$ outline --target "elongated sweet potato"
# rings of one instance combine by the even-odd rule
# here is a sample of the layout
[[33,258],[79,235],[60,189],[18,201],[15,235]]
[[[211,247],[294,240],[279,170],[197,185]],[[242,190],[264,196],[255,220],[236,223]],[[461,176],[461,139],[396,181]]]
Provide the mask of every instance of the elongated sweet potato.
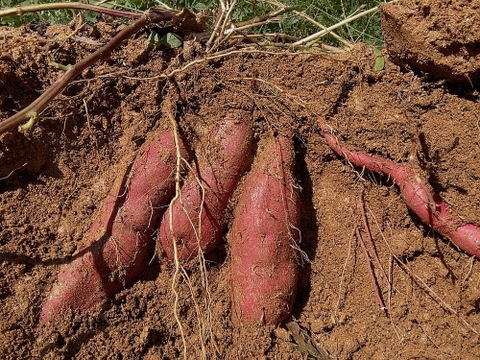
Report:
[[300,220],[299,207],[300,202],[298,189],[293,182],[294,155],[291,141],[281,135],[270,141],[261,151],[256,164],[248,175],[234,213],[235,217],[229,235],[229,241],[231,257],[232,307],[232,321],[238,325],[266,324],[279,325],[290,317],[296,292],[298,269],[296,254]]
[[[202,251],[206,253],[213,250],[220,240],[225,224],[223,216],[230,197],[248,166],[252,151],[253,134],[252,129],[251,115],[243,111],[238,114],[229,114],[218,124],[218,128],[212,134],[206,147],[197,152],[198,163],[189,174],[181,191],[181,196],[171,207],[171,215],[169,210],[165,212],[159,230],[158,247],[163,249],[165,256],[169,259],[174,259],[174,240],[176,243],[178,260],[188,260]],[[172,225],[170,221],[170,215],[172,219]]]
[[[157,225],[163,208],[170,200],[174,191],[177,154],[172,132],[163,132],[152,139],[147,148],[133,165],[130,179],[125,182],[129,185],[115,186],[108,196],[101,214],[87,233],[83,247],[75,256],[72,262],[62,266],[56,282],[42,309],[40,318],[43,323],[57,316],[64,309],[80,310],[89,308],[103,301],[123,287],[141,272],[146,264],[147,248],[152,239],[153,227]],[[181,153],[185,153],[181,144]]]
[[448,208],[447,204],[434,192],[430,184],[416,172],[411,166],[398,164],[393,161],[355,151],[351,151],[342,144],[334,135],[323,119],[319,119],[319,125],[328,144],[337,154],[343,157],[353,164],[365,168],[383,175],[387,175],[391,177],[399,187],[403,198],[410,210],[414,213],[424,222],[431,226],[432,229],[444,236],[465,252],[475,256],[480,259],[480,225],[472,223],[465,222],[452,214]]

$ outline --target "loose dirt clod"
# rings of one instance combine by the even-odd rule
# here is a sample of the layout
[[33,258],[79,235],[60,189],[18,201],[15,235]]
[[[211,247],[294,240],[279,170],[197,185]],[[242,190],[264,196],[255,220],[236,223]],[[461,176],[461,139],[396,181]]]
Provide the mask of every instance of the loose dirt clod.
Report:
[[438,80],[444,79],[454,83],[478,84],[480,77],[480,2],[468,0],[439,1],[433,0],[405,0],[400,3],[385,4],[381,7],[382,13],[382,25],[385,36],[385,44],[388,50],[391,60],[405,68],[417,70]]

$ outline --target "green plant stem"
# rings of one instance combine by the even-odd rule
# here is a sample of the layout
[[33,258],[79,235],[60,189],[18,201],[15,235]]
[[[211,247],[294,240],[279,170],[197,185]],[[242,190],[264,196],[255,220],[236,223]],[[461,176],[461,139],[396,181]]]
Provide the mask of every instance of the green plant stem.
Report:
[[54,3],[33,5],[23,6],[19,6],[3,10],[0,10],[0,17],[11,16],[20,16],[26,13],[45,11],[51,10],[72,9],[93,11],[99,13],[101,13],[117,17],[121,17],[133,19],[139,19],[142,15],[141,13],[137,13],[120,10],[113,9],[101,6],[77,2],[70,2],[68,3]]
[[71,67],[53,84],[39,97],[28,106],[14,115],[0,123],[0,135],[15,128],[26,122],[29,124],[21,129],[26,129],[33,124],[41,111],[59,94],[65,89],[68,84],[84,70],[100,59],[104,58],[123,43],[122,42],[147,25],[164,21],[171,21],[176,15],[181,16],[183,12],[179,13],[171,10],[167,10],[151,9],[143,14],[140,18],[117,34],[108,42],[96,51]]

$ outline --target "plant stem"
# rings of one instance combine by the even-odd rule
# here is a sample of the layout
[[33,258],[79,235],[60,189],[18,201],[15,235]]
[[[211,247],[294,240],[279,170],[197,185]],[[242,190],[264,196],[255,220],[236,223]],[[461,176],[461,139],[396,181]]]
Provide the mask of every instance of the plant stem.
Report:
[[302,45],[311,41],[315,41],[329,33],[329,32],[338,28],[366,15],[377,12],[379,10],[379,6],[375,7],[348,18],[320,31],[316,33],[306,37],[294,43],[293,45]]
[[41,111],[59,94],[63,91],[70,82],[87,68],[100,59],[104,58],[123,43],[122,42],[147,25],[164,21],[171,21],[176,15],[181,16],[184,12],[178,13],[172,10],[156,9],[151,9],[143,14],[140,18],[117,34],[108,42],[100,48],[79,62],[69,68],[65,73],[38,98],[28,106],[11,117],[0,123],[0,135],[26,122],[33,123],[29,120],[35,121]]
[[65,3],[59,2],[61,3],[54,3],[33,5],[23,6],[19,6],[3,10],[0,10],[0,17],[9,16],[20,16],[26,13],[52,10],[71,9],[85,10],[92,11],[109,15],[117,17],[121,17],[133,19],[139,19],[142,15],[141,13],[137,13],[113,9],[101,6],[77,2],[73,2]]
[[[342,26],[352,22],[362,17],[376,12],[380,10],[380,6],[377,6],[357,14],[349,17],[335,24],[316,33],[302,39],[294,43],[293,45],[302,45],[311,41],[315,41],[329,33],[334,30]],[[400,0],[393,0],[388,3],[395,3]]]

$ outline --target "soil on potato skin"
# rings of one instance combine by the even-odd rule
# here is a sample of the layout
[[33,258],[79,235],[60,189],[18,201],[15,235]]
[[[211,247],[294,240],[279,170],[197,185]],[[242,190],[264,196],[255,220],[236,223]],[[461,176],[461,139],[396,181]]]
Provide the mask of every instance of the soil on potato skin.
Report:
[[[221,245],[206,257],[210,292],[205,293],[197,261],[185,265],[191,286],[182,277],[176,287],[185,343],[173,315],[174,294],[171,289],[175,267],[166,261],[158,261],[152,243],[151,260],[140,278],[115,295],[111,300],[83,314],[65,313],[55,323],[39,324],[39,312],[62,264],[69,263],[117,176],[124,174],[131,158],[153,132],[170,127],[169,113],[176,115],[181,133],[193,150],[203,145],[213,125],[230,110],[246,109],[252,112],[257,143],[278,133],[294,136],[297,156],[296,175],[302,190],[302,247],[311,261],[302,267],[294,315],[302,329],[333,356],[343,359],[477,358],[480,352],[479,337],[473,330],[480,331],[480,263],[457,249],[412,216],[390,180],[361,172],[335,156],[322,139],[315,119],[325,117],[348,147],[403,162],[414,161],[455,213],[464,219],[480,223],[480,195],[478,161],[480,154],[480,129],[478,115],[480,108],[474,92],[464,92],[427,82],[387,61],[384,71],[373,72],[375,56],[370,48],[360,45],[348,54],[334,56],[317,53],[252,52],[201,62],[176,75],[173,82],[158,77],[168,68],[178,68],[195,57],[195,43],[188,40],[180,51],[147,50],[145,32],[130,40],[109,58],[87,70],[42,113],[41,121],[25,134],[14,132],[0,136],[0,352],[3,359],[171,359],[180,358],[185,345],[188,358],[227,358],[303,359],[307,357],[292,345],[292,334],[284,328],[255,327],[234,329],[230,319],[230,289],[228,227]],[[0,119],[4,119],[28,104],[61,74],[61,70],[48,66],[49,61],[72,65],[117,31],[114,25],[100,24],[75,32],[67,27],[0,29]],[[379,309],[367,267],[367,261],[354,234],[355,226],[362,227],[361,194],[379,258],[386,274],[375,264],[377,275],[389,316]],[[227,216],[231,222],[231,212],[242,189],[241,183],[232,199]],[[391,251],[409,267],[409,275],[392,259]],[[434,300],[425,285],[439,297]],[[418,155],[413,161],[410,156],[415,151]]]

